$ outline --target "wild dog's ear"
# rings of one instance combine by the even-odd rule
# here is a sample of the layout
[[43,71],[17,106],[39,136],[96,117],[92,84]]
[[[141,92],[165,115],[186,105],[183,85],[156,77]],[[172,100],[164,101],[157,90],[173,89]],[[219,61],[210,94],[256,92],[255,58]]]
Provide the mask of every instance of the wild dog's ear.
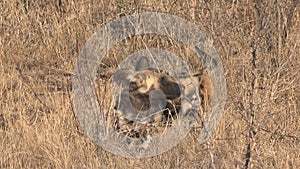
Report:
[[147,57],[143,56],[139,58],[136,64],[135,70],[138,71],[140,71],[146,69],[150,67],[150,61]]
[[127,83],[129,84],[131,79],[133,79],[134,71],[132,69],[126,68],[122,68],[124,69],[120,69],[115,72],[113,76],[113,82],[117,84],[118,85],[122,84]]

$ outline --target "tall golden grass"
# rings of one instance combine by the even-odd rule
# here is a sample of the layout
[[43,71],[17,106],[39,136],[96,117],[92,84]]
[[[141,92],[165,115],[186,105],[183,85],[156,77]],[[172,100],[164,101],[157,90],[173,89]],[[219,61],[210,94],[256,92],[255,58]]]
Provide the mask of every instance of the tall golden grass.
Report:
[[[254,0],[212,1],[208,0],[170,1],[159,2],[119,0],[115,1],[94,0],[64,1],[45,1],[18,0],[14,1],[1,1],[0,32],[0,135],[0,168],[162,168],[296,168],[300,166],[300,36],[300,22],[299,1],[278,1],[270,0],[262,2]],[[197,25],[211,39],[223,62],[227,81],[228,95],[223,117],[216,131],[206,143],[197,142],[197,128],[193,129],[183,141],[171,150],[155,157],[139,159],[130,159],[114,155],[93,143],[86,135],[77,121],[73,110],[71,84],[73,69],[80,51],[89,37],[104,24],[122,16],[145,11],[163,12],[179,16]],[[180,50],[168,37],[146,36],[145,43],[141,43],[141,36],[126,40],[112,50],[104,60],[101,71],[112,71],[127,53],[146,47],[163,47],[169,50]],[[185,58],[189,62],[196,61],[191,58]]]

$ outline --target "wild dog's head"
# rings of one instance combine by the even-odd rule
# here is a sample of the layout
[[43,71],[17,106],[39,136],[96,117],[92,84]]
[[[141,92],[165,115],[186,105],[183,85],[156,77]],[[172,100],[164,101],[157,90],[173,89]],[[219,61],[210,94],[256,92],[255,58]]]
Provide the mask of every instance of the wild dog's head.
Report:
[[124,85],[128,85],[127,86],[131,92],[135,92],[139,93],[146,94],[153,90],[160,90],[165,94],[167,99],[174,99],[180,97],[180,86],[172,76],[171,76],[167,73],[157,69],[151,68],[149,62],[148,58],[144,57],[141,57],[137,62],[135,69],[136,70],[128,69],[121,69],[115,73],[114,78],[114,82],[118,85],[122,84],[122,86],[126,88]]

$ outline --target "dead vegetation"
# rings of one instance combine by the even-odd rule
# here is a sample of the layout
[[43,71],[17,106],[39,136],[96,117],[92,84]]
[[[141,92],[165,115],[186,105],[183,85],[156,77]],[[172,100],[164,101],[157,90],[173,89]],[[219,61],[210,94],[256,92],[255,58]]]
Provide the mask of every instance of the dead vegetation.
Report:
[[[299,39],[300,21],[299,4],[298,0],[282,1],[214,1],[168,1],[160,2],[119,0],[115,1],[56,1],[38,2],[27,0],[18,0],[10,2],[1,1],[0,34],[0,156],[0,168],[163,168],[297,168],[300,164],[300,57]],[[178,145],[169,151],[155,157],[142,159],[128,159],[111,154],[95,144],[86,135],[78,123],[73,111],[71,81],[74,65],[81,49],[90,36],[104,24],[122,16],[145,11],[154,11],[174,14],[196,24],[213,42],[223,62],[228,90],[226,107],[218,128],[207,142],[200,144],[197,140],[198,132],[197,127]],[[196,63],[191,68],[198,69],[196,59],[192,52],[183,45],[167,37],[155,36],[150,34],[126,39],[112,49],[99,67],[99,71],[103,85],[102,91],[106,91],[105,84],[120,61],[133,51],[149,47],[158,47],[174,52],[190,63]],[[107,94],[100,102],[110,102]],[[147,41],[146,46],[141,40]]]

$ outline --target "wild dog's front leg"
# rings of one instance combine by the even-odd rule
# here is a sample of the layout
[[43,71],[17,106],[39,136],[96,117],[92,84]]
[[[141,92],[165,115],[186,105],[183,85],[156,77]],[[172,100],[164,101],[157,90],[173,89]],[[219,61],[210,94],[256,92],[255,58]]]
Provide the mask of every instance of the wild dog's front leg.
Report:
[[203,101],[203,105],[204,111],[208,111],[209,109],[209,105],[212,97],[213,91],[212,83],[210,78],[207,73],[208,72],[204,72],[202,76],[201,77],[199,89],[200,96],[201,96]]

